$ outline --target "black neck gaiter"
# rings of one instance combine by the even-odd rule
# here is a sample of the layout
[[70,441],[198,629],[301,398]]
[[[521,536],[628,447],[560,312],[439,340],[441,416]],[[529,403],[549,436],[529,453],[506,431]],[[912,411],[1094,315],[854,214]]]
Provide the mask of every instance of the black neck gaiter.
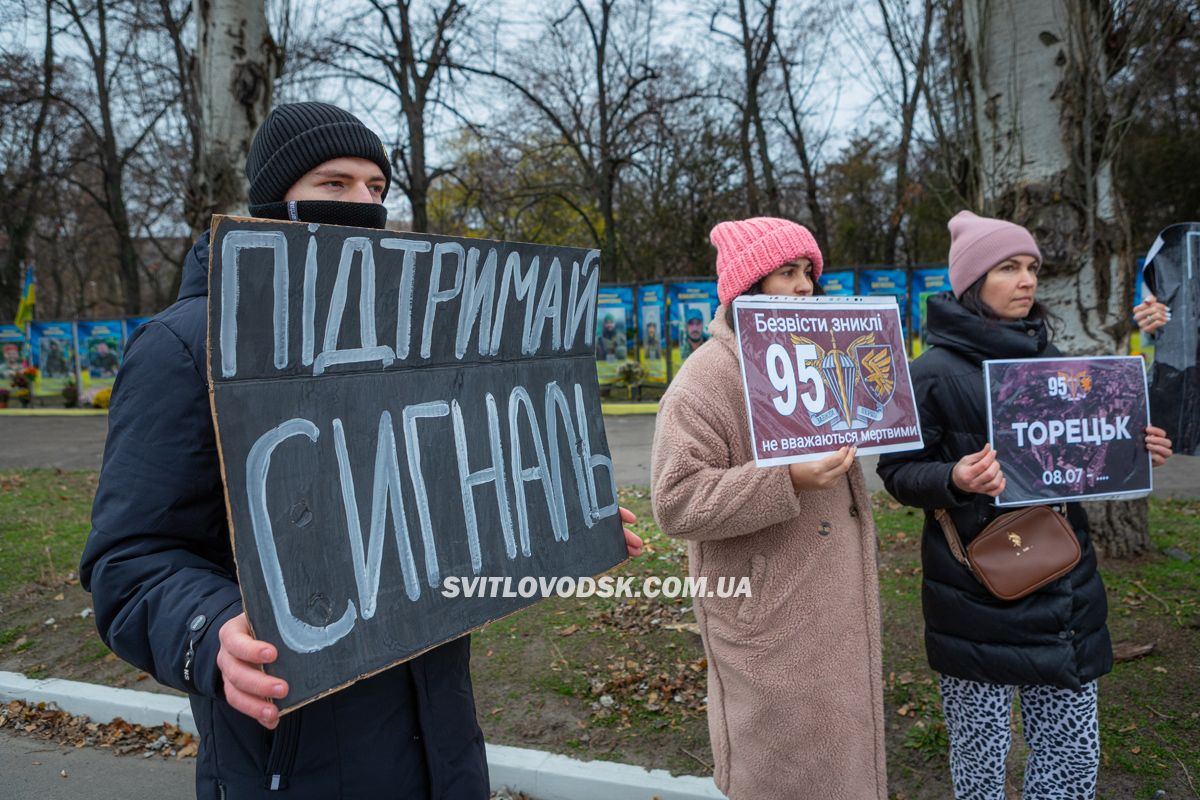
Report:
[[262,218],[379,229],[385,229],[387,218],[387,210],[382,203],[364,203],[322,200],[300,200],[298,201],[285,201],[249,206],[249,210],[252,216]]

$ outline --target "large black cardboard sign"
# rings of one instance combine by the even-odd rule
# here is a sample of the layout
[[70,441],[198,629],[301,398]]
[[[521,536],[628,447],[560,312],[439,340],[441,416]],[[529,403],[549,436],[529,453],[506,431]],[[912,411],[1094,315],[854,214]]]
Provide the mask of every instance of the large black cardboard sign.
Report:
[[599,404],[593,341],[599,268],[597,251],[216,216],[211,239],[209,314],[209,379],[240,584],[254,635],[277,645],[280,657],[267,671],[288,680],[291,691],[278,705],[289,710],[534,602],[535,597],[469,597],[447,590],[447,580],[582,577],[605,571],[626,558],[612,469]]

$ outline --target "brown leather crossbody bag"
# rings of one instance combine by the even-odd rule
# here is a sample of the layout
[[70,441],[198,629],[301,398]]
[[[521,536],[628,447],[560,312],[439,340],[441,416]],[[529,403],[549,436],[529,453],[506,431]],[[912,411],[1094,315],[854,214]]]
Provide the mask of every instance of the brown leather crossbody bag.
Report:
[[1046,506],[1031,506],[998,516],[975,537],[965,551],[953,520],[946,509],[935,509],[934,515],[942,529],[953,556],[971,571],[992,595],[1006,601],[1019,600],[1071,571],[1079,562],[1081,554],[1077,536],[1063,515]]

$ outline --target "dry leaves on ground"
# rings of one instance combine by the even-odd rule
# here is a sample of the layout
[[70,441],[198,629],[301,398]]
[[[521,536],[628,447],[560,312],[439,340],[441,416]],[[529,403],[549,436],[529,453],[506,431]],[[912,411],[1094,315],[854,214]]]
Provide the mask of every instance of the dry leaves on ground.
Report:
[[138,754],[147,757],[156,756],[180,759],[195,756],[199,746],[194,736],[174,725],[146,726],[131,724],[119,718],[109,723],[95,723],[85,716],[75,716],[45,703],[33,705],[19,701],[11,701],[0,709],[0,729],[10,730],[18,734],[55,742],[61,745],[78,747],[92,746],[109,749],[120,755]]
[[[625,644],[622,657],[602,663],[587,664],[584,668],[593,700],[593,718],[602,719],[615,714],[623,720],[629,717],[634,704],[647,711],[665,713],[671,709],[685,715],[706,713],[706,658],[692,658],[691,654],[673,646],[663,647],[661,638],[645,636],[659,630],[685,630],[692,625],[690,606],[653,602],[630,601],[592,615],[592,628],[618,632]],[[647,646],[645,641],[656,642],[654,647]]]

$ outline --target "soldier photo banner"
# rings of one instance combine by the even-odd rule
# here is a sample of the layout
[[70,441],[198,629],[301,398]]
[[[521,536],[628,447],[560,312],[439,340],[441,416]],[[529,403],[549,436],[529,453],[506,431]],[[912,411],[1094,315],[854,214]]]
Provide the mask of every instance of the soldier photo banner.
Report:
[[76,323],[78,336],[81,381],[83,390],[110,387],[114,385],[117,372],[122,361],[124,348],[123,321],[119,320],[110,321],[82,321]]
[[742,372],[756,465],[764,467],[816,459],[847,445],[859,447],[858,455],[920,449],[923,444],[908,368],[897,303],[892,298],[744,296],[734,300]]
[[241,591],[255,637],[277,644],[279,659],[265,669],[287,680],[291,691],[278,705],[288,711],[535,602],[544,583],[595,576],[626,559],[613,468],[604,432],[595,367],[596,301],[600,268],[598,251],[310,224],[214,217],[209,282],[209,381]]
[[1152,490],[1151,461],[1145,446],[1144,428],[1149,424],[1146,375],[1141,357],[1113,356],[1105,357],[999,360],[983,361],[988,405],[989,439],[1006,478],[1006,489],[996,500],[997,506],[1016,506],[1059,501],[1127,498],[1144,496]]
[[666,335],[664,291],[663,284],[641,285],[638,289],[638,332],[640,360],[644,374],[642,382],[649,385],[667,385]]
[[855,296],[856,273],[852,270],[843,271],[823,272],[818,281],[826,295],[837,296]]
[[715,281],[694,280],[690,281],[671,281],[666,284],[667,299],[671,321],[671,375],[677,374],[684,361],[710,338],[708,327],[719,305],[717,285]]
[[620,382],[622,367],[630,360],[635,342],[635,328],[633,316],[633,288],[628,286],[600,287],[597,299],[595,342],[595,352],[598,381],[601,385],[610,385]]
[[0,326],[0,388],[7,388],[15,375],[23,369],[25,357],[26,339],[24,330],[16,325],[4,324]]
[[30,322],[29,329],[30,360],[37,371],[33,381],[32,394],[39,397],[52,397],[61,396],[64,389],[76,380],[75,322]]

